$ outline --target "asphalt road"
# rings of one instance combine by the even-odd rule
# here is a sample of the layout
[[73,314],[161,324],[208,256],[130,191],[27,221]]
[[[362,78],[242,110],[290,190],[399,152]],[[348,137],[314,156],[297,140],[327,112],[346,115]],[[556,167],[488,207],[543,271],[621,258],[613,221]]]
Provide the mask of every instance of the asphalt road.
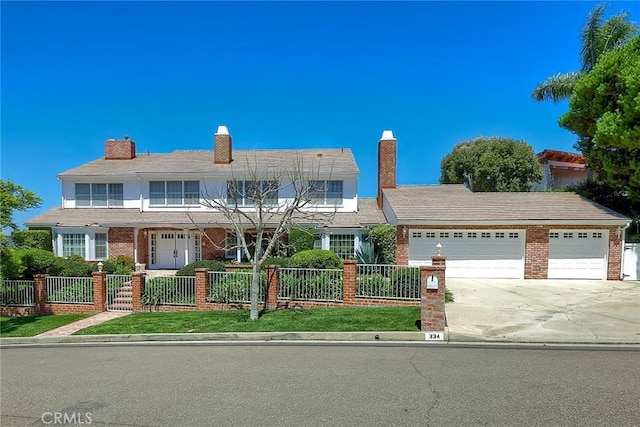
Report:
[[518,426],[630,426],[640,424],[640,352],[634,349],[545,348],[507,347],[465,347],[434,345],[330,345],[284,344],[258,345],[245,343],[234,345],[118,345],[3,348],[0,353],[1,426],[56,425],[55,413],[61,414],[58,421],[74,421],[78,424],[121,426],[368,425],[470,426],[475,425]]

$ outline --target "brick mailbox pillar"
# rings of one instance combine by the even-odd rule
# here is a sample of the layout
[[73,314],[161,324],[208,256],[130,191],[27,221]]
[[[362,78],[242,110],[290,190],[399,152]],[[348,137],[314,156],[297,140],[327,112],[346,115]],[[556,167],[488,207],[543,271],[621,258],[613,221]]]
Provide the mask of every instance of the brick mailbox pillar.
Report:
[[143,310],[142,295],[144,291],[145,283],[145,273],[141,272],[133,272],[132,275],[132,312],[139,312]]
[[266,266],[267,284],[267,294],[265,300],[265,309],[273,309],[277,308],[279,291],[279,285],[278,266],[272,265]]
[[[421,324],[422,330],[427,334],[426,339],[444,339],[445,323],[445,280],[446,258],[442,256],[434,256],[432,259],[432,266],[424,266],[420,267],[421,287]],[[437,287],[433,288],[435,281],[433,278],[437,279]],[[434,334],[440,334],[437,338]]]
[[196,310],[204,310],[205,308],[206,301],[209,291],[209,269],[205,268],[195,268],[196,283],[195,298]]
[[357,276],[356,261],[354,260],[345,260],[343,263],[343,305],[352,305],[355,303],[356,295],[356,274]]
[[46,282],[47,274],[34,274],[34,308],[36,313],[42,314],[46,314],[47,293]]
[[106,289],[106,279],[107,273],[103,271],[103,272],[92,272],[93,281],[94,307],[96,311],[101,312],[106,311],[107,298]]

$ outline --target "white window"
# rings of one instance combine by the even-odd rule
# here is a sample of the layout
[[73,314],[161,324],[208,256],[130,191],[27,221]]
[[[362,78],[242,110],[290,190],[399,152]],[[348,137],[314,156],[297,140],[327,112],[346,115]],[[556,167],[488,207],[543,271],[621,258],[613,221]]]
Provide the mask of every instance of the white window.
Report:
[[560,233],[558,232],[551,232],[550,234],[550,238],[555,239],[553,238],[558,238],[560,237]]
[[200,198],[199,181],[149,181],[149,194],[150,206],[189,206],[198,205]]
[[495,235],[496,238],[505,238],[505,233],[503,232],[496,232]]
[[279,185],[278,181],[269,180],[263,181],[227,181],[227,203],[232,205],[241,206],[275,206],[278,202],[278,197]]
[[412,237],[415,238],[420,238],[422,237],[422,233],[420,232],[412,232]]
[[453,235],[454,238],[461,238],[463,237],[463,233],[461,232],[454,232]]
[[123,207],[123,183],[75,183],[75,197],[76,207]]
[[435,232],[425,232],[425,238],[435,238]]
[[467,235],[468,238],[477,238],[477,233],[475,232],[468,232]]
[[517,232],[510,232],[509,234],[509,238],[514,239],[520,238],[519,237],[519,233]]
[[441,232],[439,235],[440,238],[449,238],[449,233],[447,232]]
[[580,239],[584,239],[588,238],[588,233],[586,232],[578,232],[577,236],[579,240]]
[[326,181],[314,181],[310,182],[310,198],[312,203],[316,205],[337,206],[341,205],[343,201],[343,181],[336,181],[328,180]]
[[194,261],[200,261],[201,259],[201,235],[199,234],[195,234],[194,237],[195,252],[194,257]]
[[71,255],[79,255],[84,258],[86,257],[85,238],[85,234],[79,233],[66,233],[62,235],[62,256],[67,257]]
[[107,233],[95,233],[95,259],[105,259],[108,257],[107,252]]
[[353,259],[355,251],[354,239],[354,235],[350,234],[331,234],[329,241],[329,249],[339,255],[343,259]]
[[595,232],[592,234],[592,238],[594,238],[599,239],[603,237],[603,236],[602,232]]
[[573,233],[566,232],[564,233],[563,234],[563,238],[568,239],[574,238],[573,237]]
[[481,234],[481,238],[489,238],[491,237],[491,233],[489,232],[482,232]]

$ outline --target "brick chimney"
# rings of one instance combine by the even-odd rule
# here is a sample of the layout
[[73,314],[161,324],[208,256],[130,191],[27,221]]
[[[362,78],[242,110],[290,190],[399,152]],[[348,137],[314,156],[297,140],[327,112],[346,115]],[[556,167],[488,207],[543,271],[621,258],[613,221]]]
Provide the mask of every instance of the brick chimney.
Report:
[[132,159],[136,157],[135,147],[135,143],[126,135],[123,140],[109,139],[105,141],[105,160],[128,160]]
[[232,162],[232,140],[227,127],[220,125],[214,135],[214,164],[228,164]]
[[382,209],[382,189],[387,188],[396,188],[396,139],[391,130],[384,130],[379,142],[378,159],[378,193],[377,200],[379,209]]

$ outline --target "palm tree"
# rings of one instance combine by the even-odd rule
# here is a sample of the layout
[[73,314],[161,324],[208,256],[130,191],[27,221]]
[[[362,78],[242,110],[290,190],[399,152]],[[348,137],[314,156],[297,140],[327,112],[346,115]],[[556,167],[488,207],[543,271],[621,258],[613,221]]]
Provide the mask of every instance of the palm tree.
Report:
[[632,22],[628,21],[630,14],[623,12],[604,20],[604,11],[607,4],[599,4],[588,14],[586,23],[581,35],[581,55],[582,69],[578,72],[560,73],[550,77],[537,85],[532,94],[533,98],[538,101],[550,100],[557,102],[565,100],[569,98],[577,82],[584,73],[588,73],[594,66],[601,54],[627,43],[638,31],[638,27]]

